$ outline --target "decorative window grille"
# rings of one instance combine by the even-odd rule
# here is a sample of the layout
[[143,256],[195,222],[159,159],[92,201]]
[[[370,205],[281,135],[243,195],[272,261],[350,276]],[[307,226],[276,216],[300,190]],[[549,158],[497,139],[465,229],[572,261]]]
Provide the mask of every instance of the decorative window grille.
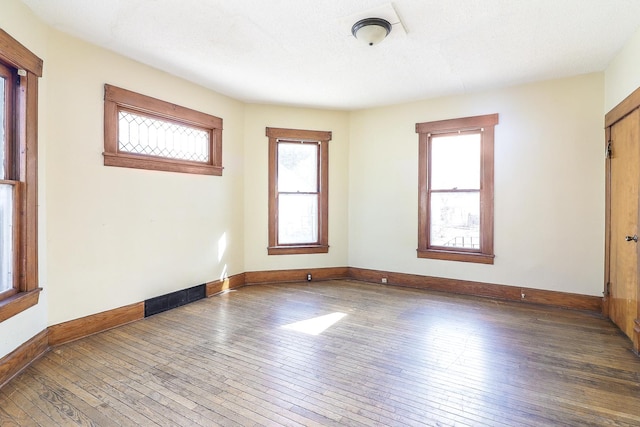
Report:
[[136,154],[149,155],[174,159],[206,163],[210,162],[210,133],[206,130],[179,124],[169,121],[149,117],[120,109],[118,117],[118,127],[119,131],[118,146],[118,151]]

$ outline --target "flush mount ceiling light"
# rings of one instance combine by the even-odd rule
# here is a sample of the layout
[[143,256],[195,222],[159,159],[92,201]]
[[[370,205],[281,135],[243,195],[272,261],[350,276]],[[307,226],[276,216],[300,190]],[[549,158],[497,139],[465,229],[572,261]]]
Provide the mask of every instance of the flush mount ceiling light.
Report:
[[387,20],[379,18],[365,18],[355,23],[352,27],[352,33],[355,38],[364,42],[371,46],[378,43],[383,40],[384,40],[391,30],[391,25]]

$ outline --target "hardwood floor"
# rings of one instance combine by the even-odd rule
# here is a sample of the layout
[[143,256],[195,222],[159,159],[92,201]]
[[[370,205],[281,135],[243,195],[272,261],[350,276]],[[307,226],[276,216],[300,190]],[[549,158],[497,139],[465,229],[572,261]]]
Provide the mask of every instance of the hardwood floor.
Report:
[[0,426],[60,425],[227,426],[289,425],[408,426],[546,426],[639,426],[640,418],[640,359],[630,352],[630,343],[611,322],[591,313],[370,284],[347,280],[321,282],[251,286],[201,301],[53,349],[0,390]]

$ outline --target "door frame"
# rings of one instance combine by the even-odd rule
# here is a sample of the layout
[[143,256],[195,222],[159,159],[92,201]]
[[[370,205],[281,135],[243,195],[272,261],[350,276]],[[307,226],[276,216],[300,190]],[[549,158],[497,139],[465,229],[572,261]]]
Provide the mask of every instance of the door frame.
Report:
[[[611,237],[610,233],[611,223],[611,172],[610,159],[606,155],[605,166],[605,177],[606,181],[605,190],[605,258],[604,263],[605,267],[604,276],[603,307],[602,311],[604,316],[609,317],[610,301],[609,295],[610,271],[610,257]],[[605,154],[608,149],[608,145],[610,141],[612,126],[640,107],[640,88],[638,88],[617,105],[605,115],[605,140],[604,142]],[[634,328],[632,340],[633,344],[633,350],[636,354],[640,354],[640,298],[638,298],[640,291],[636,289],[637,294],[636,299],[638,306],[636,310],[636,317],[634,320]]]

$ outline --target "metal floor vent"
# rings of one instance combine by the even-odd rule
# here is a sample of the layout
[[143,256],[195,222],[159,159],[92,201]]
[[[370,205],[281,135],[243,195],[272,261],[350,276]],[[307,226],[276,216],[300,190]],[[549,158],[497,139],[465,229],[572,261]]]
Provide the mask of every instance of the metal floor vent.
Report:
[[146,317],[166,311],[201,299],[205,298],[206,294],[206,288],[204,284],[193,287],[145,300],[145,311],[144,316]]

